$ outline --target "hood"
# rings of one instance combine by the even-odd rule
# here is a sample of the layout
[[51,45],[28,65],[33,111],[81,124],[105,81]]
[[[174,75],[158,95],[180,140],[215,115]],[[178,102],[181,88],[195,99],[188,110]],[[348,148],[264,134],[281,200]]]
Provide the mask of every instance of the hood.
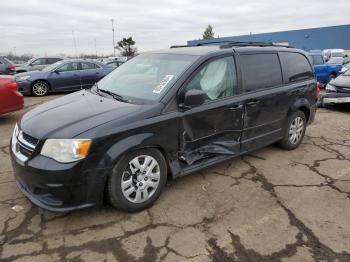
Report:
[[142,110],[146,106],[120,102],[116,100],[102,97],[94,94],[89,91],[82,90],[62,97],[41,105],[25,114],[20,121],[19,125],[23,132],[38,139],[47,138],[72,138],[90,129],[119,118],[129,117]]
[[350,76],[341,75],[339,76],[335,79],[333,79],[330,83],[335,86],[341,87],[345,87],[350,88]]
[[[27,71],[29,72],[17,73],[15,76],[15,78],[22,76],[30,76],[30,79],[34,79],[40,77],[40,78],[45,77],[51,72],[37,71]],[[15,69],[18,70],[18,68]]]

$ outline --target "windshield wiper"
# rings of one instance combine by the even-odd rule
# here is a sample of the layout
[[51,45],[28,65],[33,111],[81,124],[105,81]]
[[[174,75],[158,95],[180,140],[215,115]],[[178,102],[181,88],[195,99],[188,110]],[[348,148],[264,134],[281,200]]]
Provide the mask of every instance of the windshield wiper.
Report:
[[102,96],[103,96],[100,92],[100,90],[97,83],[96,83],[92,86],[96,88],[94,91],[97,95]]
[[105,93],[113,97],[114,99],[122,102],[126,102],[126,103],[130,102],[130,101],[122,96],[112,92],[108,90],[98,88],[97,84],[96,83],[97,91],[100,92]]

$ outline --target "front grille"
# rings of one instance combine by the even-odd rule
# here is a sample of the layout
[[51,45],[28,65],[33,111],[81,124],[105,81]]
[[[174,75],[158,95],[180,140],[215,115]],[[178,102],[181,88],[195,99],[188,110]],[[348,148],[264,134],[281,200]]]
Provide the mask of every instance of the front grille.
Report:
[[338,92],[346,93],[350,93],[350,87],[347,87],[335,86]]
[[18,140],[18,151],[23,155],[27,157],[30,157],[35,149],[39,141],[39,140],[21,131],[19,131]]
[[22,131],[22,136],[24,140],[35,147],[37,144],[39,140],[23,132]]
[[25,147],[21,144],[19,142],[19,152],[25,156],[28,157],[32,155],[33,151],[32,149],[29,149]]

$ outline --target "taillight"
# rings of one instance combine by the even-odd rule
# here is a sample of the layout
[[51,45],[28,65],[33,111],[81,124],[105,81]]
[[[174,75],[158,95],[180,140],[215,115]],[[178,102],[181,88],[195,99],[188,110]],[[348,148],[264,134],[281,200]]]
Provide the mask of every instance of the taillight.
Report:
[[317,98],[319,95],[320,91],[320,87],[321,87],[319,82],[317,82],[316,87],[316,92]]
[[16,67],[15,65],[11,65],[7,67],[8,70],[15,71]]
[[5,84],[5,88],[6,87],[11,90],[17,90],[17,83],[15,82],[12,82]]

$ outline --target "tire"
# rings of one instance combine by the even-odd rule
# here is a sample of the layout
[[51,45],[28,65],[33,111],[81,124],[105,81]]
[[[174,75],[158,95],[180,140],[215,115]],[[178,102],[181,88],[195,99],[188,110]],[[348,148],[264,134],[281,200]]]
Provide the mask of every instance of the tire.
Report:
[[31,93],[35,96],[46,96],[49,92],[49,84],[47,82],[39,80],[40,81],[37,81],[32,84]]
[[[111,205],[116,208],[128,212],[137,212],[152,206],[154,202],[158,199],[166,183],[167,177],[167,167],[166,162],[162,154],[156,149],[151,148],[149,149],[143,149],[132,152],[121,158],[114,167],[108,181],[107,191],[108,199]],[[147,161],[149,168],[144,168],[145,161]]]
[[286,125],[284,129],[284,135],[283,139],[278,142],[280,143],[278,143],[280,147],[287,150],[291,150],[295,149],[299,146],[302,141],[305,134],[306,128],[306,119],[305,114],[301,111],[299,110],[294,112],[288,117]]

